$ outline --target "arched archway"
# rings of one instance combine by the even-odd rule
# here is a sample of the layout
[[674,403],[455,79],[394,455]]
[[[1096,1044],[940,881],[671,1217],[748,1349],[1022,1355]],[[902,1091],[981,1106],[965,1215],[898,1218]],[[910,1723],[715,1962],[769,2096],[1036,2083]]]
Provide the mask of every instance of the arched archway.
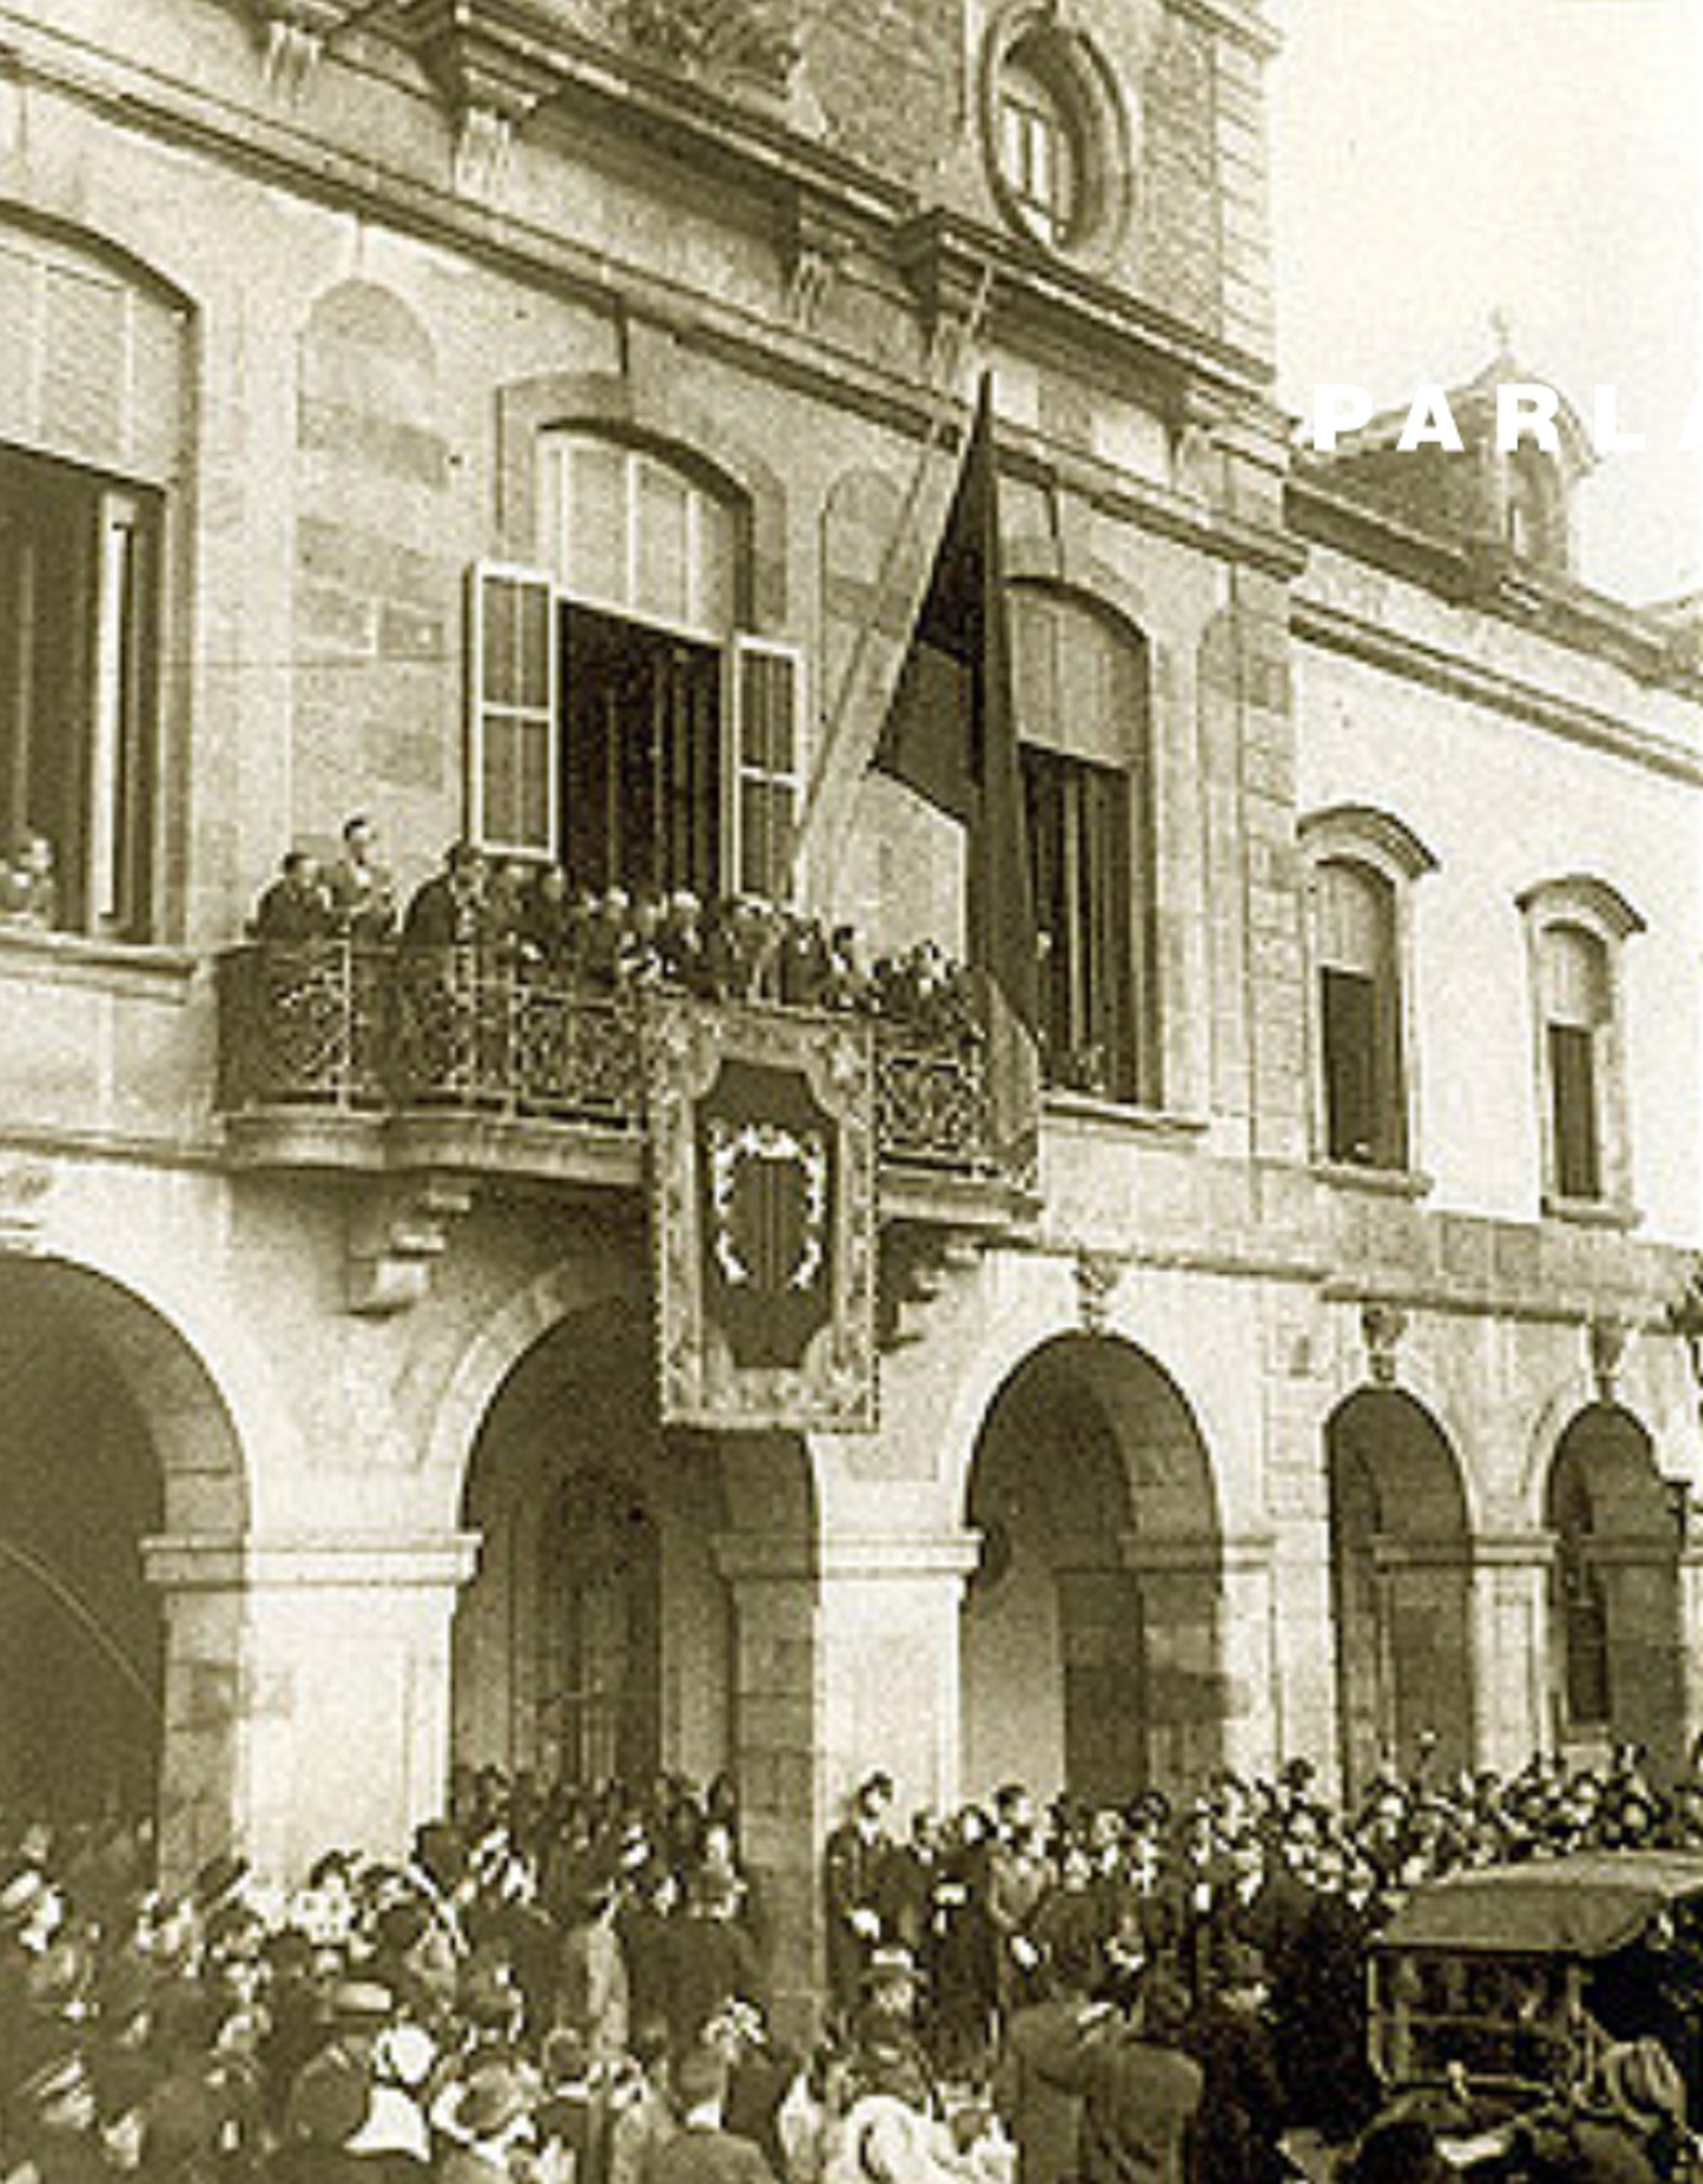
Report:
[[182,1542],[233,1542],[246,1528],[247,1489],[237,1433],[209,1371],[182,1333],[151,1306],[109,1278],[58,1259],[0,1257],[0,1810],[73,1821],[158,1816],[163,1863],[174,1874],[230,1840],[236,1823],[238,1719],[217,1697],[236,1688],[237,1634],[212,1608],[170,1616],[145,1567],[151,1543],[164,1534]]
[[1096,1802],[1119,1800],[1150,1783],[1171,1787],[1193,1779],[1221,1757],[1227,1694],[1220,1646],[1221,1529],[1206,1452],[1188,1402],[1156,1362],[1129,1343],[1107,1338],[1068,1334],[1043,1344],[1009,1374],[987,1411],[968,1475],[967,1521],[982,1537],[982,1564],[967,1588],[961,1625],[964,1783],[974,1793],[1016,1776],[1044,1794],[1059,1789]]
[[1649,1434],[1630,1412],[1598,1402],[1575,1415],[1558,1440],[1546,1486],[1544,1519],[1555,1540],[1550,1587],[1552,1690],[1557,1740],[1565,1747],[1595,1746],[1617,1738],[1639,1742],[1669,1764],[1681,1758],[1684,1735],[1678,1530],[1670,1512]]
[[1411,1759],[1421,1737],[1435,1737],[1438,1760],[1449,1768],[1469,1764],[1474,1747],[1468,1514],[1458,1462],[1445,1434],[1424,1405],[1399,1391],[1366,1389],[1349,1396],[1326,1426],[1338,1734],[1344,1781],[1353,1791],[1391,1758]]
[[727,1764],[731,1748],[730,1608],[715,1556],[730,1521],[715,1442],[705,1436],[664,1433],[654,1410],[650,1328],[636,1307],[614,1300],[578,1311],[541,1338],[513,1368],[488,1409],[475,1443],[464,1491],[464,1523],[480,1538],[479,1571],[459,1604],[454,1633],[453,1751],[457,1763],[571,1781],[645,1777],[665,1765],[704,1776]]
[[791,1577],[813,1582],[817,1517],[809,1460],[801,1443],[788,1435],[715,1435],[663,1428],[656,1413],[653,1329],[637,1301],[614,1296],[579,1304],[540,1331],[514,1361],[483,1413],[463,1478],[462,1522],[481,1538],[478,1571],[457,1607],[453,1644],[453,1749],[458,1761],[583,1779],[666,1767],[706,1776],[748,1752],[761,1730],[737,1717],[741,1689],[731,1578],[762,1551]]

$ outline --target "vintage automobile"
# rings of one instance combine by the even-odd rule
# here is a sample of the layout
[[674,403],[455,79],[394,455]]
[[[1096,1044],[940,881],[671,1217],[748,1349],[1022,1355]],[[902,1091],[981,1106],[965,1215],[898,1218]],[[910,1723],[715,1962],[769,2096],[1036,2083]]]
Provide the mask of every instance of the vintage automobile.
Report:
[[[1445,2157],[1463,2172],[1488,2165],[1503,2176],[1512,2123],[1521,2116],[1567,2101],[1586,2084],[1610,2045],[1648,2036],[1681,2045],[1683,1995],[1703,1961],[1703,1856],[1664,1851],[1598,1852],[1460,1871],[1416,1888],[1376,1938],[1369,1970],[1371,2059],[1390,2110],[1418,2110],[1434,2123]],[[1313,2179],[1335,2173],[1313,2149],[1292,2148],[1292,2159]]]

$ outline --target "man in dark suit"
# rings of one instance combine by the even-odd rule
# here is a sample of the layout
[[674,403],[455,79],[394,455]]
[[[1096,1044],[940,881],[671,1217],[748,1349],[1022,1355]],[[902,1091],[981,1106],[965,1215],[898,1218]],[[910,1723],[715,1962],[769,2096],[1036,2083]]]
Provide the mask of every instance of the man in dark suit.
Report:
[[1187,1989],[1168,1973],[1154,1972],[1145,1980],[1133,2024],[1102,2036],[1089,2036],[1063,2076],[1085,2099],[1078,2173],[1082,2184],[1184,2184],[1191,2173],[1192,2144],[1204,2091],[1202,2069],[1179,2045],[1190,2009]]
[[250,925],[255,939],[278,944],[299,944],[329,937],[335,931],[332,910],[316,860],[306,852],[296,848],[283,856],[279,875],[261,895]]
[[411,946],[444,948],[472,944],[485,937],[485,867],[483,854],[475,844],[463,840],[453,844],[445,853],[443,871],[418,889],[410,903],[403,925],[402,940]]
[[1290,2171],[1277,2145],[1285,2122],[1284,2100],[1271,2032],[1266,2018],[1265,1966],[1257,1951],[1233,1940],[1223,1945],[1219,1963],[1220,1986],[1198,2006],[1184,2035],[1187,2050],[1201,2065],[1205,2078],[1194,2184],[1278,2184]]
[[681,2127],[679,2134],[653,2152],[648,2167],[647,2184],[774,2184],[774,2172],[756,2145],[724,2129],[723,2110],[728,2087],[728,2067],[721,2056],[700,2045],[683,2054],[674,2069],[673,2083]]
[[829,1834],[825,1847],[823,1883],[829,1999],[834,2014],[843,2021],[857,2007],[869,1954],[884,1937],[881,1905],[887,1892],[886,1863],[894,1850],[885,1828],[895,1790],[890,1776],[879,1772],[868,1776],[854,1794],[847,1818]]

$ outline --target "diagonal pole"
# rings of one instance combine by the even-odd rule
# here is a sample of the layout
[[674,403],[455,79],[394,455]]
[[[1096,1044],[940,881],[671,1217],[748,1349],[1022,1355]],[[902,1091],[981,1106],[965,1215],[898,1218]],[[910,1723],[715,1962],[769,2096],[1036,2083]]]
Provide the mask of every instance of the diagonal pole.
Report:
[[950,424],[963,403],[952,394],[951,386],[985,329],[994,283],[994,266],[986,263],[941,385],[930,391],[931,417],[880,565],[869,609],[858,625],[806,797],[796,838],[808,840],[850,721],[853,697],[860,680],[870,643],[889,603],[903,565],[929,475]]

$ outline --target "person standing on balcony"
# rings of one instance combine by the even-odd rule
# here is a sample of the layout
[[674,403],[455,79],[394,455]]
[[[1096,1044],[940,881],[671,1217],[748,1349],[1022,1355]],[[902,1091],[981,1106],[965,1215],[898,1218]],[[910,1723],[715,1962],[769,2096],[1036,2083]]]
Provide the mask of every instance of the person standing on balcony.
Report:
[[57,923],[57,897],[53,845],[47,836],[33,829],[26,829],[18,836],[11,857],[0,870],[0,922],[49,931]]
[[266,944],[300,945],[331,937],[336,929],[332,909],[317,861],[306,850],[291,849],[281,861],[279,875],[262,893],[248,927],[253,938]]
[[341,828],[342,854],[326,872],[327,891],[338,931],[358,944],[378,944],[392,939],[397,925],[397,906],[393,875],[376,857],[376,830],[367,814],[356,814],[348,819]]
[[484,854],[474,843],[460,839],[445,851],[443,871],[418,888],[409,905],[403,924],[402,941],[407,946],[444,948],[477,945],[486,934],[486,876]]

